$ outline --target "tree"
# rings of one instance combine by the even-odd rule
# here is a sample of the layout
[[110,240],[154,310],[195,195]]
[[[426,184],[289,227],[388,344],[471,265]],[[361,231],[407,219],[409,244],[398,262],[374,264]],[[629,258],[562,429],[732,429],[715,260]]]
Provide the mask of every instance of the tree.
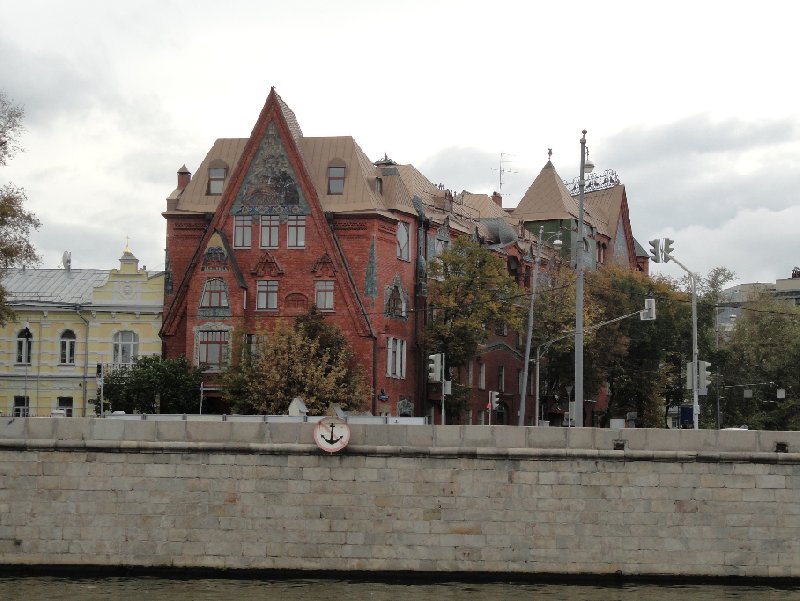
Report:
[[[745,424],[752,429],[781,430],[800,430],[800,308],[765,294],[743,306],[734,328],[727,340],[722,339],[712,368],[715,376],[709,398],[715,403],[719,394],[723,426],[736,426]],[[777,389],[785,390],[785,398],[777,399]],[[749,390],[750,394],[745,396],[744,390]]]
[[[24,190],[11,183],[0,185],[0,270],[23,266],[32,266],[38,263],[39,257],[30,241],[30,233],[41,225],[34,214],[25,210],[24,205],[27,200]],[[5,166],[10,158],[21,149],[19,143],[19,136],[22,130],[22,118],[24,113],[21,107],[11,102],[4,93],[0,92],[0,166]],[[0,325],[13,318],[13,312],[8,305],[6,291],[0,283]]]
[[200,386],[202,379],[202,370],[191,365],[184,356],[172,359],[163,359],[159,356],[145,356],[137,358],[132,366],[117,368],[104,376],[103,394],[114,410],[121,410],[130,413],[198,413],[200,406]]
[[223,375],[224,395],[235,412],[247,414],[284,414],[295,397],[302,398],[311,415],[323,415],[331,404],[337,404],[346,410],[362,409],[368,405],[370,393],[363,367],[357,365],[352,350],[339,328],[329,322],[313,307],[311,312],[298,318],[293,325],[280,319],[271,331],[261,327],[256,333],[255,342],[250,348],[241,332],[234,332],[231,364]]
[[485,341],[488,329],[502,326],[517,330],[521,328],[526,295],[509,274],[503,260],[487,248],[465,236],[456,239],[451,248],[432,261],[429,272],[430,279],[428,300],[432,313],[432,318],[425,328],[424,336],[430,352],[445,352],[448,367],[464,366],[476,354],[479,344]]

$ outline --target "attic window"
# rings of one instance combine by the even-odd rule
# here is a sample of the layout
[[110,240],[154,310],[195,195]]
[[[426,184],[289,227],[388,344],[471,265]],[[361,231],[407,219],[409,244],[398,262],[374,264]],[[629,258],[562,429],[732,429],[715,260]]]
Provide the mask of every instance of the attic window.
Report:
[[212,161],[209,166],[208,173],[208,182],[207,195],[222,195],[224,184],[227,173],[227,164],[223,161],[218,159]]
[[328,189],[327,193],[330,195],[339,195],[343,194],[344,188],[346,168],[345,163],[340,160],[333,160],[328,167]]

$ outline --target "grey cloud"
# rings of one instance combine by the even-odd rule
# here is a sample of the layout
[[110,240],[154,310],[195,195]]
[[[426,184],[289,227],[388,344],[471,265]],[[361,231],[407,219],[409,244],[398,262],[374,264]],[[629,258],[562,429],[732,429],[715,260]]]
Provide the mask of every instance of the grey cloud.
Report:
[[493,182],[498,182],[499,155],[490,153],[479,149],[466,147],[450,147],[441,150],[432,156],[422,161],[417,167],[429,180],[435,183],[442,183],[446,188],[460,191],[464,189],[474,191],[491,188]]

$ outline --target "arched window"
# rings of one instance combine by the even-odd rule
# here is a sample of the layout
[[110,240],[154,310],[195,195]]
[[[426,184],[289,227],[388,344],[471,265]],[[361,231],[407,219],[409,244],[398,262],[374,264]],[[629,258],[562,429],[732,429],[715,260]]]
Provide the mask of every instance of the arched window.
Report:
[[217,308],[228,307],[227,289],[223,280],[218,278],[214,278],[206,281],[201,301],[201,308]]
[[409,246],[410,240],[410,227],[408,223],[400,221],[397,225],[396,237],[397,239],[396,255],[399,259],[408,261],[410,256],[410,250]]
[[72,365],[75,363],[75,351],[76,337],[73,331],[68,329],[61,334],[60,341],[60,363]]
[[113,335],[113,365],[131,365],[138,354],[138,335],[132,331],[120,331]]
[[405,309],[402,295],[399,286],[396,286],[392,288],[387,305],[387,315],[395,317],[405,317]]
[[33,334],[27,326],[17,334],[16,349],[16,363],[31,365]]
[[346,164],[340,159],[334,159],[329,163],[327,172],[328,180],[328,188],[327,193],[330,195],[339,195],[343,194],[346,174]]

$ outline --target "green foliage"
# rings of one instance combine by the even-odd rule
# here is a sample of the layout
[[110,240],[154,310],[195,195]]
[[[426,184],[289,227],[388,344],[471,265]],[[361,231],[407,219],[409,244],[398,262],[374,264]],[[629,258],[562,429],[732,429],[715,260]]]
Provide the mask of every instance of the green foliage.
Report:
[[112,409],[133,413],[198,413],[200,402],[200,384],[202,380],[202,371],[191,365],[185,357],[167,360],[155,355],[138,357],[131,367],[119,367],[104,375],[103,396],[108,400]]
[[[800,309],[786,302],[765,295],[745,305],[729,338],[722,336],[712,364],[715,379],[709,392],[709,421],[714,417],[717,394],[719,395],[722,417],[722,427],[745,425],[752,429],[779,430],[800,430],[800,342]],[[785,390],[786,399],[776,399],[778,388]],[[746,398],[744,390],[751,390],[752,398]]]
[[432,311],[432,318],[426,326],[424,335],[429,352],[445,352],[448,367],[464,366],[475,355],[479,345],[485,341],[488,329],[503,325],[512,330],[519,330],[522,324],[526,296],[509,274],[501,257],[467,237],[457,238],[451,247],[431,263],[429,272],[430,280],[428,301]]
[[356,362],[351,348],[342,332],[333,324],[326,322],[323,315],[313,308],[309,314],[299,317],[292,326],[284,321],[278,321],[272,330],[259,329],[256,333],[255,349],[245,348],[243,334],[234,332],[234,343],[231,363],[223,375],[224,394],[234,411],[246,414],[285,414],[294,397],[302,397],[311,415],[324,415],[333,402],[346,410],[364,409],[368,405],[370,393],[364,371]]
[[[39,257],[30,241],[31,232],[39,227],[40,223],[34,214],[25,210],[24,205],[27,200],[24,190],[10,183],[0,185],[0,269],[37,265]],[[8,99],[4,93],[0,92],[0,166],[6,165],[7,161],[20,149],[18,139],[22,129],[23,110]],[[13,311],[8,307],[6,290],[0,285],[0,326],[13,317]]]

